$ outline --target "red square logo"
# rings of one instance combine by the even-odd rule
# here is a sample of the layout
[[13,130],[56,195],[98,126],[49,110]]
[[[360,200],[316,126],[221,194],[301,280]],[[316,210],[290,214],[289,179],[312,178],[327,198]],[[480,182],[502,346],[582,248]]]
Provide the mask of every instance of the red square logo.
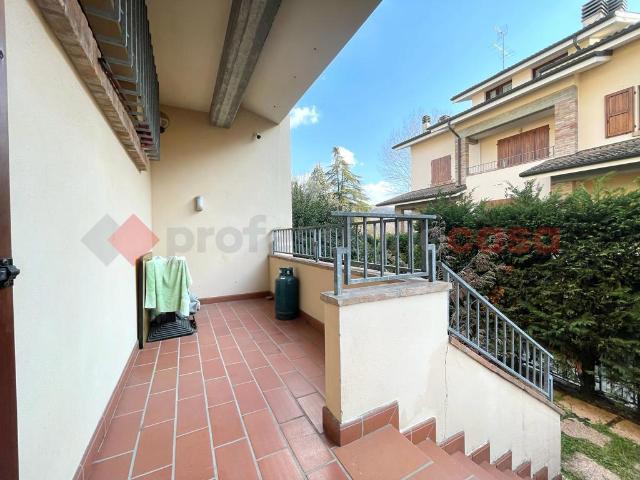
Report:
[[120,254],[124,256],[131,265],[135,265],[136,259],[142,255],[150,251],[159,239],[136,215],[131,215],[113,234],[108,240]]

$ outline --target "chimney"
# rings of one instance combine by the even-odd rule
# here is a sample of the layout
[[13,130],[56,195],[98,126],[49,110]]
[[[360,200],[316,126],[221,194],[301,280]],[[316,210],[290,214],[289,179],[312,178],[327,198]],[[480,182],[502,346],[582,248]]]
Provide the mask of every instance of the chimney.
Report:
[[449,119],[449,115],[441,115],[438,119],[438,123],[442,123],[448,120]]
[[590,0],[582,6],[582,25],[585,27],[592,24],[601,19],[613,14],[618,11],[623,11],[627,9],[627,0]]
[[422,118],[422,128],[423,132],[427,131],[430,128],[431,124],[431,117],[428,115],[424,115]]

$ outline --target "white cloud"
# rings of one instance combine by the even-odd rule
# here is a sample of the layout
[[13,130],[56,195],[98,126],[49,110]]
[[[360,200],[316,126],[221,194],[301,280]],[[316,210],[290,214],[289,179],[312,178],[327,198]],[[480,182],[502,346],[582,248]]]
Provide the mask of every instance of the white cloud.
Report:
[[352,166],[354,166],[358,164],[357,160],[356,160],[354,152],[353,152],[346,148],[341,146],[338,146],[337,148],[340,154],[344,159],[346,163]]
[[310,106],[300,107],[295,107],[291,110],[290,115],[290,128],[294,129],[301,125],[317,124],[319,121],[319,113],[315,105]]
[[384,180],[379,181],[379,182],[363,184],[363,189],[369,198],[370,203],[374,205],[379,203],[392,197],[394,193],[394,189],[392,185],[388,182]]

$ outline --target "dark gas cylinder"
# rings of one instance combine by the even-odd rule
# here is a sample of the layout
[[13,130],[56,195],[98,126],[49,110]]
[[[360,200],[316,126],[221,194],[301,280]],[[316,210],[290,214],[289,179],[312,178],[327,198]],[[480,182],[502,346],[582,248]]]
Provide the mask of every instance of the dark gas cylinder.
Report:
[[293,274],[293,267],[280,268],[280,274],[275,283],[275,315],[277,319],[284,320],[289,320],[297,318],[299,309],[299,281]]

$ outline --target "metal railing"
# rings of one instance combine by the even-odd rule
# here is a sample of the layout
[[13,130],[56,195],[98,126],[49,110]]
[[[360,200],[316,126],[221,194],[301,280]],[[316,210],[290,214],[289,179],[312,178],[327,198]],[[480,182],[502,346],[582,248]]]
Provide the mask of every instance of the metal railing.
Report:
[[550,400],[553,400],[553,356],[538,343],[501,312],[488,300],[480,294],[445,264],[440,262],[443,280],[451,283],[449,333],[504,370],[523,381],[537,390]]
[[101,52],[100,62],[102,66],[121,98],[134,125],[142,146],[149,158],[158,161],[160,153],[160,117],[159,86],[148,19],[146,2],[142,0],[113,0],[107,1],[79,0]]
[[276,253],[289,254],[297,257],[329,262],[333,262],[333,249],[344,246],[344,231],[342,225],[327,225],[323,226],[317,226],[277,229],[272,230],[272,252]]
[[554,146],[539,149],[496,160],[492,162],[481,163],[481,164],[469,166],[467,172],[468,175],[473,175],[483,173],[500,169],[507,168],[534,161],[550,158],[554,157]]
[[334,225],[276,229],[272,233],[272,252],[292,255],[297,257],[334,263],[334,292],[340,293],[343,285],[393,280],[409,277],[427,277],[432,280],[435,278],[435,246],[428,244],[429,221],[436,218],[432,215],[405,215],[356,212],[334,212],[333,217],[342,222],[338,225]]
[[[411,277],[428,277],[432,282],[435,278],[435,247],[428,244],[429,220],[435,219],[435,215],[413,215],[381,214],[365,212],[334,212],[332,216],[342,219],[344,235],[343,246],[338,246],[334,251],[334,292],[339,295],[343,285],[388,281]],[[354,273],[354,267],[359,269]]]

